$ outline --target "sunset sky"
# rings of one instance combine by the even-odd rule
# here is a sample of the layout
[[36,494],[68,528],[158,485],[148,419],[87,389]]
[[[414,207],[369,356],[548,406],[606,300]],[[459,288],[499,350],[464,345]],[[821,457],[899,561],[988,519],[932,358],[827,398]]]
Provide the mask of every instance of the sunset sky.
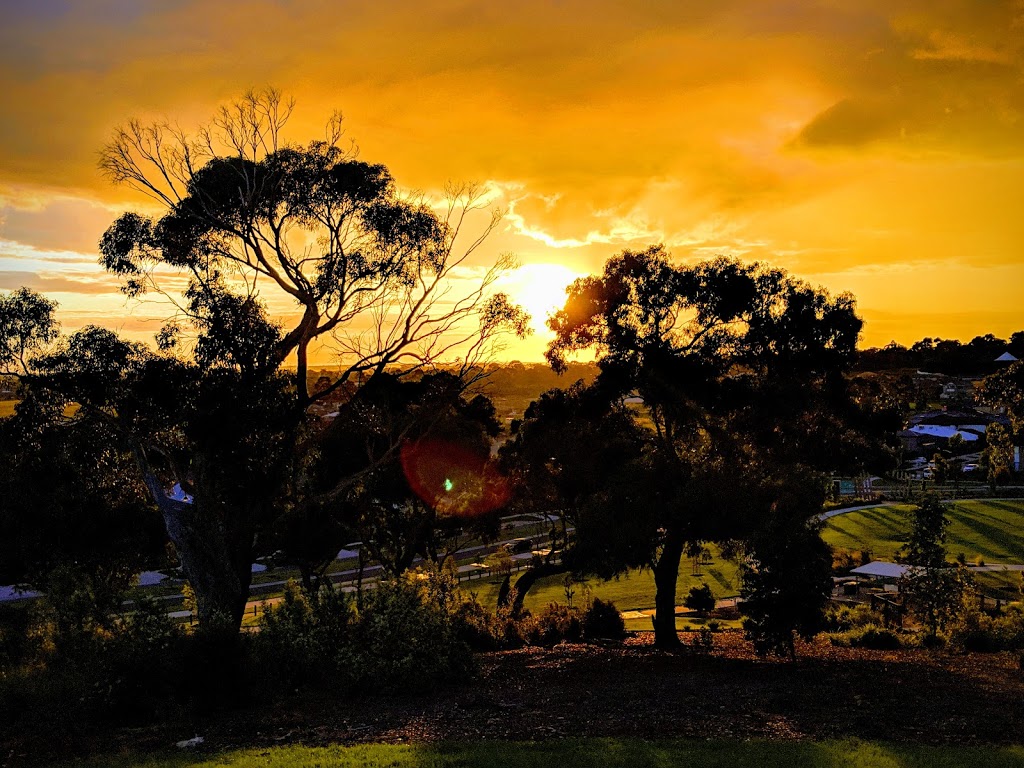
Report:
[[[96,323],[150,337],[167,314],[159,304],[127,302],[97,265],[96,241],[119,212],[142,204],[127,190],[111,186],[97,171],[97,154],[115,127],[130,118],[169,118],[187,129],[201,124],[217,106],[253,87],[276,86],[298,102],[286,136],[298,142],[321,136],[329,112],[339,108],[364,160],[386,163],[402,187],[432,195],[450,180],[480,182],[507,214],[484,255],[513,251],[524,266],[504,284],[538,315],[572,276],[590,273],[619,251],[662,242],[681,262],[728,254],[778,265],[810,282],[854,294],[866,323],[861,346],[911,342],[925,335],[966,339],[989,332],[1005,337],[1024,327],[1024,0],[870,0],[666,2],[557,1],[496,3],[425,0],[414,2],[147,0],[4,0],[0,38],[0,291],[28,285],[59,300],[65,329]],[[540,332],[508,355],[538,360],[547,338]]]

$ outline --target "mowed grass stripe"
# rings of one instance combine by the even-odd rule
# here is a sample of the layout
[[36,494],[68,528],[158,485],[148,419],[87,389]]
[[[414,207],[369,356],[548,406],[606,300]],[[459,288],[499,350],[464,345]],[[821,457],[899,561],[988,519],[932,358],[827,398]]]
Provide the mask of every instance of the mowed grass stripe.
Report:
[[1024,768],[1024,750],[1021,746],[1001,747],[921,746],[857,740],[784,742],[748,741],[649,741],[605,738],[528,742],[492,742],[308,747],[297,746],[239,750],[206,757],[181,753],[162,757],[119,756],[77,764],[115,768],[331,768],[361,767],[366,768],[545,768],[667,768],[671,766],[701,766],[705,768],[734,768],[751,764],[765,768],[837,768],[842,765],[863,768],[963,768],[976,765],[988,768]]
[[[979,557],[995,563],[1024,564],[1024,500],[1016,501],[965,500],[947,504],[947,514],[950,520],[946,548],[950,558],[962,552],[971,560]],[[883,507],[876,507],[836,516],[827,520],[822,537],[831,545],[852,550],[869,550],[875,559],[891,559],[907,539],[911,527],[910,512],[914,508],[910,505],[895,505]]]
[[857,551],[866,550],[871,552],[874,559],[891,560],[899,548],[903,546],[910,529],[910,505],[895,505],[897,506],[876,507],[835,516],[828,520],[822,533],[824,540],[833,546]]

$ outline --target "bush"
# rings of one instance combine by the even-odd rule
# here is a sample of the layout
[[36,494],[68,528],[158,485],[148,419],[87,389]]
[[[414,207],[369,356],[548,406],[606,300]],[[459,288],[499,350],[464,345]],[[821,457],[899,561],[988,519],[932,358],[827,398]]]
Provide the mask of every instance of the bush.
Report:
[[975,604],[963,611],[954,625],[950,628],[950,644],[957,650],[980,652],[989,652],[1024,649],[1024,611],[1017,607],[1009,607],[1004,614],[993,617],[981,612]]
[[552,602],[544,611],[537,615],[528,626],[526,634],[527,639],[530,644],[546,646],[551,646],[563,641],[576,642],[582,640],[583,630],[583,624],[580,610]]
[[430,599],[436,596],[429,585],[417,584],[415,576],[381,584],[365,597],[363,609],[357,613],[352,642],[343,645],[339,657],[343,673],[353,685],[371,687],[426,689],[440,680],[467,676],[473,668],[468,646],[459,639],[452,616],[446,611],[448,607]]
[[824,630],[830,632],[842,632],[854,628],[874,624],[877,618],[874,613],[867,605],[840,605],[830,604],[824,612]]
[[903,646],[900,635],[887,628],[870,624],[852,628],[845,631],[830,633],[828,637],[832,645],[840,647],[857,647],[878,650],[897,650]]
[[684,606],[701,614],[705,614],[713,610],[715,606],[715,599],[710,587],[707,583],[700,586],[691,587],[688,594],[684,599]]
[[491,633],[483,614],[471,607],[464,608],[452,586],[450,575],[433,572],[412,574],[391,582],[383,582],[365,595],[362,609],[357,609],[346,595],[327,587],[310,596],[290,584],[282,605],[261,615],[260,632],[252,639],[254,671],[270,689],[313,683],[331,687],[424,689],[442,679],[465,676],[472,668],[466,637],[475,635],[479,641]]
[[626,634],[624,620],[613,602],[595,598],[583,617],[583,635],[587,638],[602,638],[618,640],[624,638]]
[[714,647],[714,636],[713,632],[709,627],[705,626],[700,628],[693,639],[692,646],[695,650],[704,653],[710,652]]
[[38,654],[39,650],[30,631],[32,620],[32,616],[27,603],[1,603],[0,608],[0,671],[18,666]]
[[118,722],[145,723],[165,713],[182,691],[182,676],[188,639],[177,625],[167,616],[165,607],[153,599],[139,599],[136,604],[136,611],[122,620],[117,629],[97,650],[100,656],[96,668],[105,679],[106,699],[104,704]]
[[290,687],[311,682],[335,683],[339,674],[336,657],[337,651],[348,641],[354,619],[354,607],[346,594],[336,590],[328,583],[312,594],[304,593],[294,581],[286,585],[283,601],[273,609],[265,610],[258,621],[259,631],[252,639],[252,650],[258,676],[272,687],[279,685]]
[[76,738],[103,724],[137,724],[169,713],[179,706],[185,636],[166,616],[161,606],[152,601],[140,601],[135,614],[111,621],[108,629],[93,627],[74,633],[64,632],[59,643],[53,639],[58,626],[48,619],[46,611],[39,612],[29,634],[38,640],[35,654],[0,675],[0,721],[14,730],[35,733],[57,742]]

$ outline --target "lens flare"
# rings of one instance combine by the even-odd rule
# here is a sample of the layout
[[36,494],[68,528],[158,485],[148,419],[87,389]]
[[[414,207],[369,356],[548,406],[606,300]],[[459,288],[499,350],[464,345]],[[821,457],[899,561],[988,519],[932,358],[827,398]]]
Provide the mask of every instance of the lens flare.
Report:
[[465,517],[477,516],[503,506],[509,498],[507,483],[490,465],[487,459],[459,444],[441,440],[428,439],[408,442],[402,445],[400,457],[404,474],[411,488],[419,498],[442,514]]

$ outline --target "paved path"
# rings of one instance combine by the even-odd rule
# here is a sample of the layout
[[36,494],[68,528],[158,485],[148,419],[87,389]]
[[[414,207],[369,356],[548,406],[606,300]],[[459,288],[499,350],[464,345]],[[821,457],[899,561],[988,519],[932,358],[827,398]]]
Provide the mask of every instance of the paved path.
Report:
[[868,504],[835,509],[822,513],[817,517],[821,520],[826,520],[836,516],[852,512],[873,508],[885,506],[895,506],[896,502],[877,502]]
[[1020,564],[1010,564],[991,563],[981,566],[968,566],[968,569],[973,572],[991,572],[1014,571],[1024,571],[1024,565]]

